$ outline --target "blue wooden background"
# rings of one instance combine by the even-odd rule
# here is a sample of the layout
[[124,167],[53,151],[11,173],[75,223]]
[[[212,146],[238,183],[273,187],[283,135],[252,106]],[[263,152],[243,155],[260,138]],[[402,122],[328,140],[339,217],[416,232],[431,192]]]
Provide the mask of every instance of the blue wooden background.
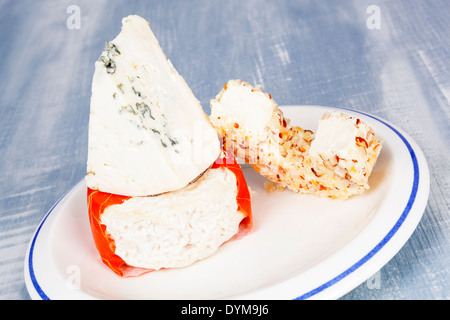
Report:
[[[425,213],[416,231],[397,255],[378,272],[377,287],[365,282],[341,299],[450,299],[449,139],[450,125],[450,2],[446,0],[423,1],[417,0],[351,0],[345,1],[325,0],[253,0],[133,1],[1,0],[0,5],[0,299],[29,299],[23,276],[23,260],[28,243],[35,229],[48,210],[68,189],[84,177],[87,152],[87,135],[90,94],[94,63],[98,58],[105,42],[114,38],[120,30],[122,18],[130,14],[138,14],[148,19],[165,52],[208,112],[209,102],[228,79],[237,78],[262,85],[280,105],[301,104],[340,106],[356,109],[382,117],[404,129],[421,147],[428,159],[431,176],[431,191]],[[71,19],[72,8],[80,9],[80,22]],[[379,21],[373,14],[372,5],[379,9]]]

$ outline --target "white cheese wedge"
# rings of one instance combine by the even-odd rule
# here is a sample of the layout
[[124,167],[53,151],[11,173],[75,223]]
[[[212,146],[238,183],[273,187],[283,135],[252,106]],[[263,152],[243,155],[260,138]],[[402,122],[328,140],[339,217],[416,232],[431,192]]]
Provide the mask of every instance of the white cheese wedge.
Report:
[[116,247],[114,252],[123,259],[128,265],[157,270],[161,268],[173,268],[184,267],[213,254],[225,242],[231,238],[238,232],[240,223],[244,216],[238,209],[236,198],[237,194],[236,178],[233,172],[225,168],[208,169],[198,180],[179,190],[153,197],[133,197],[121,204],[107,207],[101,217],[102,224],[106,225],[106,231],[113,239]]
[[95,71],[93,79],[89,128],[89,143],[87,167],[87,184],[89,188],[116,194],[130,196],[140,196],[153,195],[180,189],[193,180],[210,167],[220,154],[220,141],[206,114],[183,78],[179,75],[163,52],[147,21],[138,16],[130,16],[123,19],[121,32],[115,39],[107,43],[104,51],[95,65]]

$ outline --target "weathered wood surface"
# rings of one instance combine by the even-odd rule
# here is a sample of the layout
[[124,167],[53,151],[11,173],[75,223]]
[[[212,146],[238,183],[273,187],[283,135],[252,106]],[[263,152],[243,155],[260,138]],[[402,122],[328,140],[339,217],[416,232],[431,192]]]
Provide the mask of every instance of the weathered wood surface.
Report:
[[[368,1],[364,0],[342,1],[234,1],[104,1],[23,1],[8,0],[0,2],[0,290],[0,299],[29,299],[23,276],[23,264],[26,248],[35,229],[48,210],[68,189],[84,177],[87,152],[87,133],[90,95],[93,66],[107,40],[112,40],[119,31],[122,17],[136,13],[148,19],[166,54],[186,80],[206,110],[210,101],[228,79],[237,78],[262,85],[280,105],[303,104],[342,106],[378,115],[399,126],[415,139],[427,157],[431,176],[431,189],[428,205],[419,226],[405,246],[377,275],[376,283],[363,283],[341,299],[450,299],[449,139],[450,133],[450,7],[448,1]],[[76,5],[80,10],[80,25],[71,19],[70,5]],[[370,5],[378,5],[380,21],[371,21]]]

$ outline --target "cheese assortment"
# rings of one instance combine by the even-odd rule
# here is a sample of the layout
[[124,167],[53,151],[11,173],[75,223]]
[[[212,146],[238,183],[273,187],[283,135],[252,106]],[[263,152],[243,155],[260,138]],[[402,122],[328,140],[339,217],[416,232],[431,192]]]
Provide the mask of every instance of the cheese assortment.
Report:
[[222,149],[218,135],[201,106],[184,80],[166,58],[147,21],[138,16],[130,16],[123,19],[121,32],[114,40],[107,42],[104,51],[95,65],[90,112],[87,172],[87,198],[90,224],[95,244],[104,264],[120,276],[129,277],[164,268],[181,268],[211,256],[225,242],[236,239],[250,231],[252,226],[250,195],[244,176],[233,155]]
[[353,195],[361,194],[369,188],[368,180],[383,144],[369,126],[359,119],[337,112],[325,113],[320,121],[317,133],[290,124],[290,120],[285,117],[270,94],[266,93],[259,87],[252,87],[249,83],[238,80],[230,80],[211,102],[211,121],[223,140],[225,147],[251,165],[259,173],[283,188],[286,187],[296,192],[339,199],[346,199]]
[[383,144],[370,127],[358,118],[336,112],[324,113],[316,133],[290,124],[269,93],[240,80],[230,80],[211,102],[211,115],[208,117],[184,80],[166,57],[147,21],[136,15],[123,18],[121,33],[113,40],[106,43],[104,50],[95,65],[90,110],[88,152],[86,181],[89,220],[95,244],[103,263],[120,276],[128,277],[166,268],[182,268],[213,255],[223,243],[240,238],[252,230],[253,222],[249,188],[235,156],[251,164],[256,171],[268,179],[265,184],[268,191],[289,189],[296,192],[341,199],[360,194],[369,188],[368,180]]

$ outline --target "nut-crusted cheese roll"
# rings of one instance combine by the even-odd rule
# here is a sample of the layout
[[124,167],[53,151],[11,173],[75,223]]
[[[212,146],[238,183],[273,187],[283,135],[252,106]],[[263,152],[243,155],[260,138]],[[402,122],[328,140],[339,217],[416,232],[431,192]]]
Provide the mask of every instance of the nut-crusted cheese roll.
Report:
[[325,113],[319,123],[319,127],[316,134],[309,130],[305,130],[297,126],[291,126],[289,119],[285,118],[270,94],[266,93],[258,87],[252,87],[249,83],[231,79],[211,103],[211,121],[223,140],[225,147],[247,162],[259,173],[282,187],[286,187],[294,191],[339,199],[346,199],[353,195],[360,194],[369,188],[368,179],[374,166],[382,146],[381,142],[370,127],[359,119],[337,112]]

